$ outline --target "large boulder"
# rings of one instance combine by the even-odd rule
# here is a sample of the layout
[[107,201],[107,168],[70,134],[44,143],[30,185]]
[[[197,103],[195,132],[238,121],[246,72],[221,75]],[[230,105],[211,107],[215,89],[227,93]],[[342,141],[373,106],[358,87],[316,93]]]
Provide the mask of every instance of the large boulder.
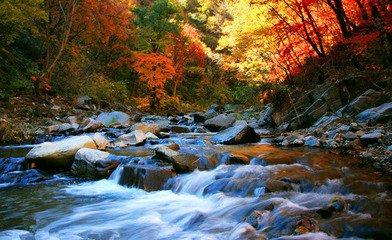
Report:
[[50,170],[59,169],[69,170],[73,162],[74,157],[77,151],[82,148],[89,148],[96,149],[96,145],[92,138],[88,136],[82,135],[68,138],[55,142],[46,142],[36,146],[30,150],[26,156],[26,160],[34,165],[39,168],[44,169]]
[[228,128],[232,126],[235,122],[236,121],[235,114],[221,114],[205,121],[204,125],[208,130],[213,131],[220,131]]
[[230,145],[235,144],[239,144],[254,143],[260,141],[260,137],[255,131],[253,128],[245,124],[240,124],[222,131],[218,133],[215,135],[210,139],[212,143],[219,144],[225,144]]
[[392,102],[388,102],[390,103],[386,103],[374,108],[368,109],[362,112],[357,116],[358,122],[363,123],[376,123],[391,120],[392,118]]
[[108,153],[98,150],[86,148],[81,148],[83,149],[78,150],[75,156],[75,159],[72,165],[71,169],[72,173],[78,177],[92,179],[99,179],[108,178],[111,174],[121,162],[119,158]]
[[131,164],[124,166],[119,182],[120,185],[139,187],[147,191],[154,191],[161,190],[168,179],[169,179],[175,175],[172,166],[167,166],[163,167],[154,165],[148,165]]
[[126,134],[122,135],[114,142],[114,146],[116,147],[135,146],[143,145],[145,141],[147,138],[146,134],[142,131],[138,130],[136,130]]
[[130,122],[130,116],[123,112],[116,111],[112,112],[103,112],[97,116],[96,120],[100,122],[106,127],[120,126],[124,127],[129,126]]

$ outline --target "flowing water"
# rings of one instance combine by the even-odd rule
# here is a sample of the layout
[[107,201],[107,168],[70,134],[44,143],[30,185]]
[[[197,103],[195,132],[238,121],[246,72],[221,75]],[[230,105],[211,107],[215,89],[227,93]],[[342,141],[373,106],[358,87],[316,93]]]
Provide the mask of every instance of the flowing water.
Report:
[[[196,170],[191,173],[176,176],[168,181],[163,191],[147,192],[140,189],[123,187],[118,184],[122,173],[122,166],[118,167],[108,180],[92,181],[82,181],[66,175],[47,176],[44,181],[8,186],[3,185],[0,191],[0,239],[133,239],[137,240],[172,239],[332,239],[336,238],[357,239],[389,239],[392,235],[392,211],[391,178],[377,173],[370,169],[361,167],[359,159],[318,150],[306,149],[281,149],[261,144],[237,146],[213,146],[214,150],[264,159],[253,165],[221,165],[209,171]],[[208,146],[197,140],[181,140],[181,147],[188,146],[188,151],[208,152]],[[294,229],[301,229],[301,222],[315,222],[309,231],[298,232]],[[19,172],[17,158],[12,158],[14,163],[7,172]],[[337,204],[335,212],[327,210],[330,205]]]

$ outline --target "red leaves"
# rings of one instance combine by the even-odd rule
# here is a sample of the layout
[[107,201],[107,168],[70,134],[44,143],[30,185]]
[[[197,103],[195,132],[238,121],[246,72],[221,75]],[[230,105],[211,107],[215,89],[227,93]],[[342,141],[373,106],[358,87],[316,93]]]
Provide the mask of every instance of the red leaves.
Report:
[[134,60],[132,64],[134,70],[140,75],[140,80],[146,82],[151,90],[159,89],[163,89],[165,84],[167,80],[171,79],[175,74],[175,69],[174,69],[172,60],[165,56],[161,54],[155,53],[134,53]]

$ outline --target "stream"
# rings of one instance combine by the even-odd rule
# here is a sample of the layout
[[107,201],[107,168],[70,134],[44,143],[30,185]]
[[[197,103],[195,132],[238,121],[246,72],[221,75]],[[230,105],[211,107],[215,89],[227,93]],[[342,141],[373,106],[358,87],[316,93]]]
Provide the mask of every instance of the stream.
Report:
[[[123,165],[119,165],[108,179],[93,181],[78,179],[67,173],[48,175],[38,181],[20,181],[14,185],[10,176],[18,177],[20,172],[33,171],[23,169],[20,163],[31,146],[9,147],[0,147],[0,239],[133,239],[137,240],[170,239],[334,239],[392,239],[392,179],[367,167],[361,166],[361,160],[356,158],[318,149],[304,148],[287,149],[274,147],[264,141],[254,144],[227,146],[206,144],[202,136],[178,135],[170,139],[178,143],[183,150],[202,154],[214,150],[222,153],[239,154],[253,160],[247,165],[234,164],[230,165],[222,164],[211,170],[196,170],[190,173],[178,175],[168,180],[163,189],[159,191],[148,192],[138,188],[121,186],[119,182],[123,173]],[[131,154],[138,149],[140,153],[146,147],[136,147],[112,151],[118,154]],[[35,178],[34,173],[25,174],[22,178]]]

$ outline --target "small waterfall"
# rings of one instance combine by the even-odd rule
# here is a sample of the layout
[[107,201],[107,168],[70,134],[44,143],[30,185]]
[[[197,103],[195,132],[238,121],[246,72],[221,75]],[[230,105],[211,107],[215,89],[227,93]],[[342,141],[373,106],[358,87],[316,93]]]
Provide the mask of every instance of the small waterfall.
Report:
[[124,169],[123,165],[119,165],[115,170],[116,171],[113,171],[109,178],[109,180],[114,182],[118,184],[119,183],[123,172],[123,167]]

